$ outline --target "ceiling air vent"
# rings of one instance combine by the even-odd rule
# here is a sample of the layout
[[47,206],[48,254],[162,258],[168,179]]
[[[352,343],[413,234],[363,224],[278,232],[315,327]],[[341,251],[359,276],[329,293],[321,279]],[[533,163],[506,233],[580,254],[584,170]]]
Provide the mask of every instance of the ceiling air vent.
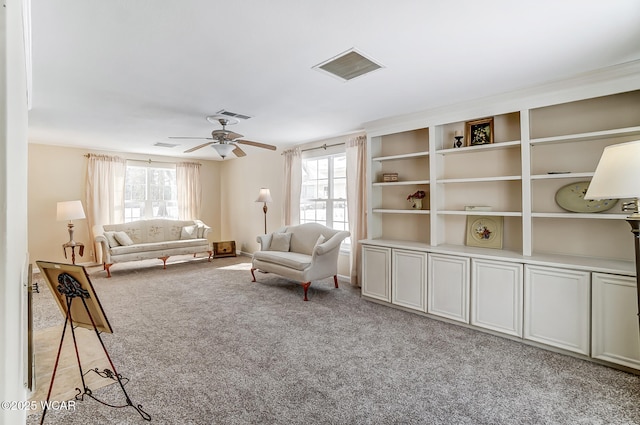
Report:
[[158,142],[154,144],[154,146],[159,147],[172,148],[178,146],[179,146],[179,144],[167,143],[162,142]]
[[228,111],[227,111],[223,109],[216,113],[216,115],[221,115],[231,117],[233,118],[246,120],[251,118],[251,116],[241,114]]
[[383,68],[383,66],[366,57],[355,49],[351,49],[313,67],[315,69],[323,71],[338,77],[343,80],[347,81],[379,69]]

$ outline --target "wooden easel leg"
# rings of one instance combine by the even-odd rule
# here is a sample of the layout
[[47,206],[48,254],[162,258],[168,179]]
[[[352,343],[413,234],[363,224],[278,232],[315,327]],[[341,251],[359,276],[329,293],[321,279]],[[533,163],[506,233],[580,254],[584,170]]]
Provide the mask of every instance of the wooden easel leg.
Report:
[[41,419],[39,424],[43,424],[49,403],[50,398],[55,379],[56,374],[62,349],[66,331],[67,325],[69,322],[70,312],[69,307],[70,303],[68,303],[67,312],[63,329],[61,336],[58,352],[56,358],[49,388]]

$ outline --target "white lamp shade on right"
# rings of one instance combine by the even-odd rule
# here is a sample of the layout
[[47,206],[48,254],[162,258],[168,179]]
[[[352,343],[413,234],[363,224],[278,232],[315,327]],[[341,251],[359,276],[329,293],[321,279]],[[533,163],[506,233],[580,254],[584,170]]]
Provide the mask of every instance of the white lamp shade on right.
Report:
[[608,146],[605,148],[598,164],[584,199],[617,199],[640,198],[640,140]]

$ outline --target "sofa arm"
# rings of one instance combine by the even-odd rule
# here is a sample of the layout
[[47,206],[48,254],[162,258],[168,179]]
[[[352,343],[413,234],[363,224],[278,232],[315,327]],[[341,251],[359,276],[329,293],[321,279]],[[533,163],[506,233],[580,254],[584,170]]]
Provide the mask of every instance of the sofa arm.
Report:
[[110,249],[108,241],[104,235],[104,229],[102,225],[95,225],[93,228],[94,237],[94,241],[96,245],[96,251],[100,250],[102,252],[96,252],[96,262],[106,263],[109,261],[109,257]]
[[339,249],[339,247],[343,240],[351,234],[346,231],[340,231],[332,236],[330,239],[315,247],[313,252],[313,256],[315,257],[326,254],[327,252],[331,252],[335,249]]
[[196,225],[201,226],[204,228],[203,234],[202,237],[203,239],[207,239],[207,235],[211,232],[212,232],[212,228],[200,220],[193,220]]
[[271,234],[261,235],[257,236],[256,240],[260,245],[260,250],[263,251],[268,249],[271,243],[273,233],[269,233]]

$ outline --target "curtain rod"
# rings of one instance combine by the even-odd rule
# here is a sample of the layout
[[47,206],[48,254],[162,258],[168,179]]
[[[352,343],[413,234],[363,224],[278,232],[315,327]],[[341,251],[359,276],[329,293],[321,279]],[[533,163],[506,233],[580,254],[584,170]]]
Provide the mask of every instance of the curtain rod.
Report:
[[305,149],[301,149],[301,152],[309,151],[318,149],[322,149],[326,150],[327,148],[336,146],[345,145],[345,143],[338,143],[330,145],[324,144],[320,146]]
[[[304,152],[313,150],[322,149],[326,150],[326,149],[331,147],[345,145],[345,143],[337,143],[330,145],[324,144],[320,146],[310,148],[302,149],[301,148],[300,152]],[[281,155],[284,155],[285,153],[286,152],[282,152]]]
[[[123,158],[127,161],[147,162],[147,163],[151,164],[152,162],[155,163],[170,164],[174,164],[174,165],[180,162],[180,161],[171,162],[165,161],[158,161],[149,159],[145,160],[143,159],[139,159]],[[82,156],[89,158],[91,154],[85,154],[85,155]],[[200,165],[203,165],[200,163],[194,162]],[[193,162],[191,161],[185,161],[188,162]],[[92,154],[95,155],[97,154]]]

